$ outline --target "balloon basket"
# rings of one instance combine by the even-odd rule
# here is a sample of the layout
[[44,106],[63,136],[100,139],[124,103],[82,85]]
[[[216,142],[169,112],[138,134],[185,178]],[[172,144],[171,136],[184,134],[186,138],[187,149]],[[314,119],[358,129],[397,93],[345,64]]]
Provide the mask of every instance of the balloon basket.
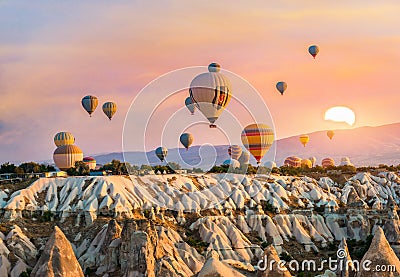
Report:
[[214,124],[210,124],[210,126],[208,127],[212,128],[216,128],[218,127]]

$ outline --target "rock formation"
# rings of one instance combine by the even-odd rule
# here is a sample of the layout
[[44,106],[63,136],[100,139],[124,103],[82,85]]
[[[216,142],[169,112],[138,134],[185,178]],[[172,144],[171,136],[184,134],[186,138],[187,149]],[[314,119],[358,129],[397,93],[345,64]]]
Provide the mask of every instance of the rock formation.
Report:
[[83,277],[84,275],[80,266],[76,258],[70,243],[61,230],[56,226],[52,234],[47,242],[43,251],[31,274],[32,277],[51,277],[55,276],[60,277]]
[[[400,262],[398,258],[395,254],[393,250],[390,246],[383,232],[382,228],[378,227],[375,232],[375,234],[369,249],[365,254],[360,264],[360,270],[357,274],[357,277],[371,277],[400,276]],[[394,267],[394,272],[382,271],[378,271],[378,267],[383,270],[383,266],[387,268],[389,266]],[[366,264],[370,270],[363,269],[363,264]]]

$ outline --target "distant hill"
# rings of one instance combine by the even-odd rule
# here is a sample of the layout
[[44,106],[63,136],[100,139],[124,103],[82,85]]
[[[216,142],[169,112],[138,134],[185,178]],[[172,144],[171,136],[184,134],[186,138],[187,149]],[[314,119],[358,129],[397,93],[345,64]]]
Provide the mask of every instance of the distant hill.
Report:
[[[303,147],[296,136],[281,139],[277,141],[277,147],[276,164],[281,165],[286,157],[294,155],[303,158],[307,158],[311,156],[316,156],[318,165],[324,157],[332,157],[338,165],[342,157],[348,157],[356,166],[385,164],[392,165],[400,164],[400,123],[396,123],[374,127],[362,127],[353,129],[339,130],[335,130],[335,134],[332,140],[328,138],[325,131],[314,132],[309,134],[310,140],[306,147]],[[182,158],[180,163],[186,167],[183,163],[184,162],[191,166],[196,166],[200,160],[200,152],[202,157],[207,160],[205,164],[213,164],[214,150],[217,156],[215,164],[220,164],[225,160],[229,158],[227,151],[228,146],[220,145],[213,150],[209,147],[192,146],[187,152],[183,149],[169,149],[168,158],[172,161],[179,161],[179,154]],[[135,161],[134,164],[159,164],[159,159],[155,156],[154,150],[146,153],[140,152],[131,152],[127,153],[128,161]],[[123,153],[108,153],[110,154],[94,155],[99,164],[104,164],[109,162],[113,159],[123,160]],[[255,160],[252,158],[251,162],[255,165]]]

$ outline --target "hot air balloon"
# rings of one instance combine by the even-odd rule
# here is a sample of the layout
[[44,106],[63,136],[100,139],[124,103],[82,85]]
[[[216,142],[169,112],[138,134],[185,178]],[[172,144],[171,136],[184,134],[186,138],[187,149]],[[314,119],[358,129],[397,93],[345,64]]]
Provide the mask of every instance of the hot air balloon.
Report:
[[309,159],[305,159],[301,160],[301,167],[306,168],[312,168],[313,164],[312,163]]
[[323,168],[326,168],[335,166],[335,163],[333,159],[331,158],[326,158],[324,159],[323,159],[321,163]]
[[249,152],[245,151],[242,151],[241,155],[238,160],[241,163],[239,164],[245,165],[243,164],[248,164],[250,159],[250,155]]
[[274,133],[272,129],[268,126],[264,124],[251,124],[244,128],[241,135],[241,139],[243,144],[248,151],[252,154],[259,164],[262,158],[268,151],[273,143],[274,139]]
[[216,63],[211,63],[208,67],[209,72],[200,74],[193,79],[191,83],[189,92],[193,102],[196,106],[210,122],[210,128],[216,128],[215,122],[228,104],[232,93],[231,85],[229,79],[220,72],[220,65]]
[[231,159],[233,158],[229,159],[228,159],[223,162],[223,165],[228,165],[236,169],[236,168],[240,168],[240,162],[235,159]]
[[83,97],[81,102],[83,107],[89,114],[91,116],[92,113],[94,112],[98,105],[98,101],[97,97],[89,95],[84,97]]
[[164,147],[158,147],[155,151],[156,156],[159,158],[161,162],[163,162],[167,155],[168,151],[168,149]]
[[88,164],[88,166],[90,170],[94,170],[96,167],[96,160],[92,157],[88,156],[90,157],[85,157],[84,156],[83,161],[87,166]]
[[185,100],[185,104],[188,109],[191,113],[191,115],[193,115],[195,111],[195,105],[194,105],[191,97],[187,97]]
[[319,47],[317,45],[314,45],[310,46],[308,50],[309,52],[313,57],[315,59],[316,56],[319,52]]
[[328,132],[327,130],[327,135],[331,141],[331,139],[332,139],[334,135],[334,131],[333,130],[329,130]]
[[194,139],[193,135],[189,133],[183,133],[180,137],[180,141],[184,147],[185,147],[187,151],[188,149],[192,143],[193,143]]
[[276,163],[272,161],[266,161],[268,162],[264,163],[264,167],[265,167],[272,170],[272,169],[276,167]]
[[229,157],[230,155],[232,159],[238,160],[240,157],[242,153],[242,148],[238,145],[232,145],[228,147],[228,151]]
[[308,159],[311,161],[313,166],[315,166],[317,160],[316,157],[309,157]]
[[299,138],[300,142],[303,144],[304,148],[309,141],[309,136],[307,135],[301,135]]
[[354,166],[351,162],[349,158],[348,157],[344,157],[341,159],[340,166]]
[[78,161],[82,161],[83,159],[83,155],[82,151],[78,146],[74,145],[62,145],[64,146],[60,146],[54,151],[53,156],[54,161],[57,167],[62,170],[65,170],[75,166],[75,162]]
[[111,119],[116,112],[117,108],[117,105],[115,103],[111,102],[107,102],[103,104],[102,109],[105,115],[111,120]]
[[301,163],[302,159],[298,157],[294,156],[290,156],[292,157],[287,157],[284,162],[284,165],[294,167],[300,167],[301,165]]
[[281,93],[282,96],[284,92],[287,88],[287,86],[286,82],[280,81],[282,82],[278,82],[276,85],[277,90]]
[[74,144],[75,140],[74,136],[69,132],[60,132],[56,134],[54,138],[54,142],[57,147],[64,145]]

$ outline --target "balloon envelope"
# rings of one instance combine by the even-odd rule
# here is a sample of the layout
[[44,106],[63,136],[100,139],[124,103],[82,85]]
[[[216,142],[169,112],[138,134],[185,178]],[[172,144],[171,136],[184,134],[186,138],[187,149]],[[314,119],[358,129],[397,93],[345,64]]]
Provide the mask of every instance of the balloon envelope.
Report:
[[116,112],[117,108],[117,105],[113,102],[107,102],[103,104],[102,109],[105,115],[111,120],[111,119]]
[[54,138],[54,142],[57,147],[64,145],[74,144],[75,143],[75,139],[71,132],[60,132],[56,134]]
[[96,161],[93,157],[87,156],[89,157],[85,157],[84,156],[83,161],[87,166],[88,164],[88,166],[90,170],[94,170],[96,167]]
[[311,161],[313,166],[315,166],[317,160],[316,157],[309,157],[308,159]]
[[276,85],[277,90],[281,93],[282,96],[284,92],[287,88],[287,86],[286,82],[280,81],[282,82],[278,82]]
[[191,97],[187,97],[185,100],[185,104],[188,109],[191,113],[193,115],[195,111],[195,105],[194,105]]
[[328,139],[332,139],[334,135],[334,131],[333,130],[329,130],[328,132],[327,130],[327,136],[330,138]]
[[303,144],[304,148],[309,141],[309,136],[307,135],[301,135],[299,138],[300,142]]
[[90,95],[86,95],[88,96],[83,97],[81,102],[83,107],[89,114],[91,116],[92,113],[94,112],[98,105],[98,101],[97,97]]
[[231,98],[232,90],[229,79],[220,72],[220,66],[216,62],[209,65],[207,73],[203,73],[195,77],[191,82],[189,91],[193,102],[199,110],[200,110],[210,123],[210,127],[215,127],[214,123],[228,104]]
[[315,58],[316,56],[319,52],[319,47],[317,45],[313,45],[311,46],[310,46],[308,50],[311,55]]
[[301,160],[301,167],[306,168],[312,168],[313,164],[312,163],[309,159],[305,159]]
[[301,165],[301,163],[302,159],[298,157],[294,156],[290,156],[292,157],[287,157],[284,162],[284,165],[294,167],[300,167]]
[[272,169],[276,167],[276,163],[272,161],[268,161],[264,163],[264,167],[265,167],[272,170]]
[[228,165],[234,168],[240,168],[240,162],[235,159],[228,159],[224,161],[223,164],[224,165]]
[[180,137],[180,141],[185,148],[188,149],[192,143],[193,143],[194,139],[193,135],[189,133],[183,133]]
[[268,126],[264,124],[250,124],[244,128],[242,132],[241,137],[242,142],[245,147],[254,157],[257,161],[258,164],[262,158],[268,151],[272,145],[274,140],[274,133],[272,129]]
[[168,151],[168,149],[164,147],[158,147],[155,151],[156,156],[162,161],[160,162],[163,162],[167,155]]
[[232,145],[228,147],[228,151],[229,157],[230,155],[232,159],[238,160],[240,157],[242,153],[242,148],[238,145]]
[[333,159],[331,158],[326,158],[324,159],[323,159],[321,163],[323,168],[326,168],[335,166],[335,163]]
[[54,151],[53,156],[54,161],[57,167],[62,170],[65,170],[75,166],[75,162],[78,161],[82,161],[83,159],[83,155],[82,151],[78,146],[74,145],[64,145],[59,147]]

